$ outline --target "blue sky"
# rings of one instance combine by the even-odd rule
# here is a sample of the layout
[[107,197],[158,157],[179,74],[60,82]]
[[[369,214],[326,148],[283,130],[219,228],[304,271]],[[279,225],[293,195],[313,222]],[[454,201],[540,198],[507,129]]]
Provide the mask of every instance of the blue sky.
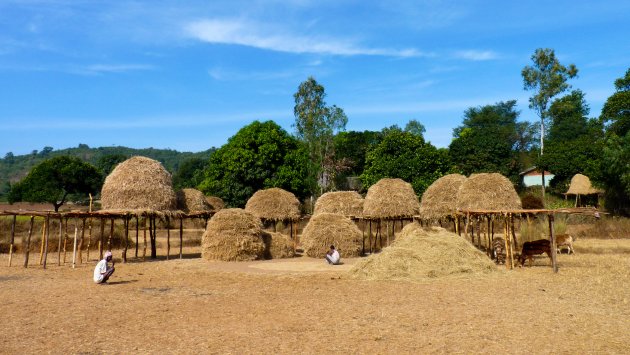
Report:
[[117,145],[199,151],[223,144],[243,126],[254,120],[273,120],[293,133],[293,96],[299,84],[312,74],[326,89],[328,103],[343,107],[349,119],[347,130],[374,130],[415,119],[426,125],[425,138],[441,148],[449,145],[453,128],[460,124],[465,108],[514,99],[518,100],[522,120],[537,121],[535,114],[527,107],[528,92],[524,92],[520,73],[537,47],[553,48],[563,64],[575,63],[580,71],[578,78],[570,81],[574,88],[584,90],[593,117],[598,116],[605,99],[613,93],[613,82],[630,67],[630,1],[330,1],[326,0],[208,1],[162,1],[0,0],[0,157],[8,153],[25,154],[48,145],[60,149],[84,143],[94,147]]

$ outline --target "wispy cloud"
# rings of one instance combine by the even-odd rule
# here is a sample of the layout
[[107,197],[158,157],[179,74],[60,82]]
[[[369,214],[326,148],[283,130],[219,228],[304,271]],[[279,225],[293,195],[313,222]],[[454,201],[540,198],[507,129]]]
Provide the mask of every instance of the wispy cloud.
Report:
[[141,64],[92,64],[84,68],[85,71],[96,74],[101,73],[121,73],[133,71],[139,71],[154,70],[157,68],[153,65]]
[[475,61],[482,61],[498,59],[499,55],[496,52],[488,50],[465,50],[463,51],[459,51],[454,54],[458,58]]
[[208,20],[194,21],[184,26],[185,33],[192,38],[209,43],[239,45],[275,51],[302,54],[307,53],[348,56],[363,55],[401,57],[410,57],[431,56],[431,54],[422,52],[413,48],[402,49],[380,48],[370,48],[357,45],[351,41],[309,36],[289,34],[287,29],[277,29],[273,30],[263,25],[237,20],[216,20]]

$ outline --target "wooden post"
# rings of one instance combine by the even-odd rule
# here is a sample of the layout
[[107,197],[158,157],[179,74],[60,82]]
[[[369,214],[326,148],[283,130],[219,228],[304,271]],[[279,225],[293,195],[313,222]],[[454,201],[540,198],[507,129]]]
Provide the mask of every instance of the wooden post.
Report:
[[512,265],[509,261],[510,256],[509,253],[510,249],[508,233],[508,221],[507,217],[504,217],[504,241],[506,257],[505,263],[506,267],[507,270],[511,269],[511,265]]
[[86,222],[85,218],[82,218],[81,234],[78,247],[78,258],[79,264],[82,264],[82,251],[84,243],[85,234],[85,230]]
[[33,229],[34,221],[34,216],[30,216],[30,222],[28,235],[26,243],[25,252],[24,268],[27,268],[28,266],[30,250],[31,238]]
[[[68,228],[67,224],[68,222],[68,218],[65,218],[64,223],[64,234],[63,253],[63,264],[67,263],[66,262],[67,248],[68,232]],[[76,220],[75,222],[75,227],[76,225]]]
[[556,242],[554,230],[554,215],[549,213],[548,217],[551,246],[552,266],[554,274],[558,272],[557,258],[556,251]]
[[139,218],[137,214],[135,217],[135,223],[136,221],[135,228],[135,257],[137,260],[138,256],[138,252],[139,234]]
[[77,246],[78,228],[76,218],[75,219],[75,227],[74,240],[73,251],[72,264],[72,268],[74,269],[76,265],[76,258]]
[[470,217],[468,212],[466,215],[466,220],[464,232],[464,236],[466,240],[468,239],[468,235],[469,225]]
[[92,231],[92,218],[89,218],[88,223],[88,241],[86,258],[86,262],[89,263],[89,254],[91,245]]
[[487,253],[490,257],[492,254],[492,242],[490,234],[491,228],[491,220],[490,216],[487,216],[487,229],[486,233],[487,245]]
[[[180,246],[179,257],[181,259],[183,259],[183,219],[180,215],[179,222],[179,237],[180,241],[179,246]],[[293,224],[291,221],[291,232]],[[292,240],[292,235],[291,238]]]
[[518,250],[519,246],[515,233],[514,219],[514,215],[512,214],[510,214],[510,221],[511,233],[513,241],[514,248]]
[[[509,236],[506,236],[506,239],[510,240],[509,245],[509,257],[511,268],[512,270],[514,267],[514,253],[513,244]],[[509,220],[510,230],[513,230],[513,225],[512,227],[513,219],[511,212],[509,215]]]
[[369,223],[369,229],[368,240],[370,248],[370,252],[372,255],[373,251],[372,246],[371,240],[372,242],[372,221],[370,218]]
[[151,216],[150,219],[150,231],[151,251],[151,259],[156,259],[157,257],[157,249],[156,244],[157,236],[156,223],[155,216]]
[[110,223],[110,231],[107,243],[107,251],[111,251],[112,250],[111,247],[112,240],[114,233],[114,226],[115,222],[114,218],[111,218]]
[[126,263],[127,261],[128,240],[129,234],[129,223],[130,219],[126,214],[123,221],[124,223],[124,231],[125,229],[124,236],[124,251],[123,249],[122,259],[123,263]]
[[146,215],[143,219],[143,238],[144,242],[143,247],[143,253],[142,258],[144,262],[146,258],[147,244],[147,219]]
[[100,218],[100,238],[98,247],[99,249],[99,260],[102,260],[103,258],[103,251],[104,237],[104,233],[105,223],[103,219],[104,218]]
[[59,220],[59,224],[58,243],[58,250],[57,248],[58,254],[58,266],[62,265],[61,264],[61,257],[62,237],[63,223],[63,219],[60,215]]
[[45,237],[46,233],[47,225],[46,217],[42,225],[42,234],[40,242],[40,250],[39,261],[39,265],[42,265],[43,261],[44,247]]
[[166,217],[166,222],[167,240],[167,254],[166,259],[169,260],[170,258],[170,218],[168,217]]
[[362,251],[361,255],[365,255],[365,220],[361,219],[361,223],[362,237]]
[[48,252],[48,245],[50,225],[50,221],[49,214],[48,216],[47,214],[45,223],[46,223],[45,231],[46,231],[45,235],[44,242],[43,268],[46,269]]
[[10,246],[9,251],[9,258],[8,265],[10,268],[12,261],[12,259],[14,244],[15,231],[16,217],[18,216],[14,215],[13,216],[11,228]]

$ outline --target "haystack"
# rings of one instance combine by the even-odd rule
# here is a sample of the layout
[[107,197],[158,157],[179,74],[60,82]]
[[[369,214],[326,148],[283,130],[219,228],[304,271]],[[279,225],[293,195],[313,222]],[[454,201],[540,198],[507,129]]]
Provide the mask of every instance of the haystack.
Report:
[[315,204],[313,215],[316,215],[322,213],[332,213],[351,217],[358,216],[362,216],[363,212],[363,207],[364,201],[360,194],[355,191],[338,191],[336,192],[329,192],[325,193],[318,198]]
[[279,188],[271,188],[257,191],[248,201],[246,205],[245,210],[262,219],[277,221],[290,219],[291,220],[297,219],[300,215],[299,202],[293,193],[287,191]]
[[295,256],[295,245],[291,238],[281,233],[273,232],[269,232],[263,231],[262,236],[265,247],[264,255],[266,259],[271,259],[290,258]]
[[349,218],[337,214],[327,213],[321,213],[312,217],[302,233],[302,244],[305,254],[311,257],[318,258],[323,258],[331,245],[334,245],[341,255],[342,258],[347,257],[355,257],[361,255],[363,238],[360,230]]
[[212,206],[207,202],[206,198],[202,192],[198,190],[190,188],[186,188],[176,192],[177,200],[177,207],[178,209],[187,213],[198,212],[207,212],[212,210]]
[[265,249],[262,237],[262,225],[260,220],[252,214],[241,209],[233,208],[235,209],[223,209],[215,214],[210,220],[207,225],[206,230],[202,237],[202,258],[209,260],[236,261],[249,261],[263,258]]
[[385,248],[381,253],[372,255],[356,263],[349,272],[353,278],[369,280],[403,280],[420,281],[443,277],[462,277],[485,274],[497,271],[496,266],[485,254],[457,235],[437,227],[425,231],[418,223],[411,223],[404,228],[399,238],[390,246]]
[[599,194],[604,192],[599,189],[594,188],[591,183],[590,179],[586,176],[581,174],[577,174],[572,177],[569,189],[566,193],[568,195],[582,195]]
[[400,179],[385,178],[380,180],[369,188],[364,203],[363,215],[366,217],[377,218],[390,218],[411,217],[418,214],[420,205],[417,197],[411,185]]
[[457,197],[459,189],[466,179],[465,176],[458,174],[450,174],[440,178],[430,185],[427,190],[423,193],[420,205],[420,215],[425,219],[438,219],[455,215],[457,208]]
[[224,208],[225,208],[225,204],[223,200],[219,197],[213,196],[206,196],[206,200],[211,207],[212,211],[216,212]]
[[504,176],[498,173],[481,173],[472,175],[466,180],[461,185],[457,195],[457,208],[460,210],[505,210],[522,209],[521,201],[511,181]]
[[177,200],[172,185],[171,174],[158,161],[145,157],[135,156],[119,164],[107,177],[101,190],[101,202],[103,210],[143,210],[166,211],[176,209]]

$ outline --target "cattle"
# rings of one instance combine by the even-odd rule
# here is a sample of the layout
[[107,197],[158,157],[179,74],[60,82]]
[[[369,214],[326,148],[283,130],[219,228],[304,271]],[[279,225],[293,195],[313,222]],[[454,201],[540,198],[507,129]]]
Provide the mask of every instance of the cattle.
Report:
[[522,249],[519,259],[521,266],[524,266],[526,260],[529,259],[531,267],[533,260],[533,256],[545,253],[551,258],[551,245],[550,240],[542,239],[538,240],[524,243]]
[[568,254],[575,253],[573,247],[573,243],[574,239],[571,235],[567,234],[560,234],[556,236],[556,242],[557,252],[560,253],[562,248],[566,247],[568,251]]
[[499,237],[495,237],[492,242],[492,257],[498,265],[499,264],[505,264],[506,257],[505,246],[505,241],[503,238]]

